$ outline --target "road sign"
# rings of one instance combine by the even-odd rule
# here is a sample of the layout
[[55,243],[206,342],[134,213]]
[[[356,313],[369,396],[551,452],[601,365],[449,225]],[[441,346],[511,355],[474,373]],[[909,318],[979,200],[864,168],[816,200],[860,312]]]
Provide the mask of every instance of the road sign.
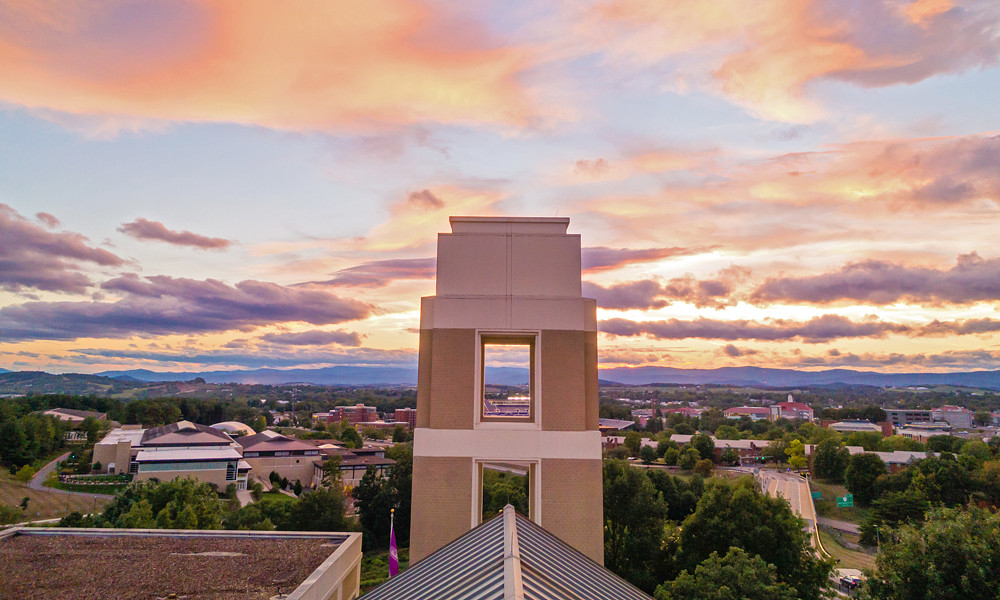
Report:
[[850,494],[848,494],[843,497],[837,497],[837,507],[854,507],[853,496]]
[[821,499],[822,497],[822,492],[820,491],[815,491],[811,492],[812,499]]

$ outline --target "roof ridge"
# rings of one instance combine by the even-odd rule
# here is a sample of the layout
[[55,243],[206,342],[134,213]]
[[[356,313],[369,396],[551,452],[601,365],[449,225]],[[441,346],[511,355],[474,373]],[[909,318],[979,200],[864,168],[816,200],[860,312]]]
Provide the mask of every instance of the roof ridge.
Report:
[[504,535],[504,553],[503,557],[504,573],[504,600],[524,600],[524,590],[522,576],[520,554],[518,541],[516,512],[513,506],[509,503],[503,507]]

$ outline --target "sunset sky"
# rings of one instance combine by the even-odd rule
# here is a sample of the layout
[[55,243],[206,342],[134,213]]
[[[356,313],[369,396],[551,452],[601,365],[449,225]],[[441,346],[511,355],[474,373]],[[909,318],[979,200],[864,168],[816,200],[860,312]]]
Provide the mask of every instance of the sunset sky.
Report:
[[87,373],[132,368],[172,371],[371,365],[415,366],[420,296],[433,294],[435,242],[451,215],[570,216],[570,232],[583,235],[584,294],[598,299],[602,366],[849,368],[895,372],[1000,369],[1000,1],[763,0],[550,2],[158,0],[92,2],[0,0],[0,369]]

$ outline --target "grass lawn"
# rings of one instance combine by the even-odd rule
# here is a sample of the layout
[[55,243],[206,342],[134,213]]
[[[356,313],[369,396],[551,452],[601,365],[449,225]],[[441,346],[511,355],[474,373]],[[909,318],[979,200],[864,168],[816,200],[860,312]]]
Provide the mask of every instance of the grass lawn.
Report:
[[829,554],[839,561],[837,566],[842,568],[871,569],[875,568],[875,556],[866,552],[847,549],[838,543],[836,536],[824,527],[819,527],[820,536],[823,546]]
[[274,491],[272,492],[265,492],[262,496],[260,502],[265,502],[284,503],[293,502],[295,498],[279,492]]
[[[380,551],[366,551],[362,557],[360,590],[362,594],[382,583],[388,579],[388,550]],[[398,548],[398,554],[400,573],[408,567],[408,548]]]
[[830,483],[820,480],[810,480],[811,492],[819,491],[823,494],[821,499],[814,500],[817,516],[860,524],[870,512],[869,508],[860,507],[856,504],[850,508],[841,508],[837,506],[836,498],[843,496],[848,492],[843,485]]
[[0,474],[0,504],[12,506],[18,506],[25,495],[30,499],[22,520],[34,520],[61,517],[73,511],[88,513],[101,510],[108,501],[103,499],[88,498],[51,491],[38,491],[28,488],[26,484],[17,481],[4,470]]

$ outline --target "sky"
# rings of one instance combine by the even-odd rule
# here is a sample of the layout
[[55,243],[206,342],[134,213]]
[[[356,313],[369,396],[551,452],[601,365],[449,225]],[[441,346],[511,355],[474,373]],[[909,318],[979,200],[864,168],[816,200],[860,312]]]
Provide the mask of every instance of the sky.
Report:
[[898,372],[1000,370],[1000,2],[947,0],[657,0],[442,2],[416,0],[148,1],[0,0],[0,369],[90,373],[111,370],[193,371],[357,365],[415,366],[420,296],[433,295],[435,243],[451,215],[562,216],[582,238],[584,294],[597,299],[601,366],[842,368]]

